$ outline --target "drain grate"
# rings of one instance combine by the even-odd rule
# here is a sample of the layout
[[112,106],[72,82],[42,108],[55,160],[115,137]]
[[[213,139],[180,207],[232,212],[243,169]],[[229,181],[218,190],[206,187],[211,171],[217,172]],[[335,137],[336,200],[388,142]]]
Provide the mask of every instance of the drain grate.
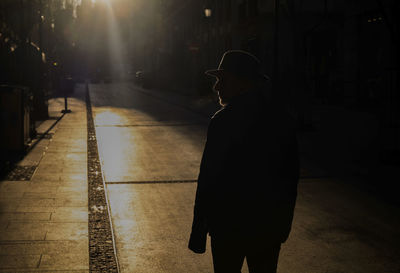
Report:
[[113,237],[111,222],[107,204],[107,199],[102,176],[97,144],[95,129],[92,113],[88,87],[87,86],[86,93],[87,123],[88,165],[88,193],[89,215],[89,266],[90,272],[119,272]]

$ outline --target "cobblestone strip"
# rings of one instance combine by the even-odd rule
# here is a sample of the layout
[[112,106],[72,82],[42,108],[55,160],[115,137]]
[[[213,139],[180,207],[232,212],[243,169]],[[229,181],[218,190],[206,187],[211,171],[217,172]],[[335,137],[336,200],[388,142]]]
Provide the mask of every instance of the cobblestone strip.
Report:
[[95,130],[88,87],[87,86],[86,91],[87,123],[87,127],[88,169],[88,192],[89,216],[89,266],[90,272],[119,272],[113,237],[110,215],[109,214],[106,194],[104,186],[99,157]]
[[170,184],[187,183],[195,183],[198,181],[196,180],[150,180],[144,181],[112,181],[106,182],[107,186],[109,184]]

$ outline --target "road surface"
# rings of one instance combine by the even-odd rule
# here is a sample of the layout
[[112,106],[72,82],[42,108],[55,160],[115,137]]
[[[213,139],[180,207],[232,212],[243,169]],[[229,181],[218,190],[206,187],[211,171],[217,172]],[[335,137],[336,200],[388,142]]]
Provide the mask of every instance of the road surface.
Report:
[[[89,86],[101,162],[108,195],[119,263],[122,272],[148,273],[153,272],[162,273],[213,272],[209,241],[206,254],[198,255],[191,253],[187,248],[187,242],[190,231],[197,176],[206,134],[208,118],[191,111],[185,106],[170,102],[131,84],[115,83],[111,84],[93,84]],[[282,248],[278,268],[279,273],[368,273],[400,273],[400,229],[399,210],[348,184],[344,179],[324,177],[301,179],[292,233]],[[245,264],[243,272],[247,272]]]

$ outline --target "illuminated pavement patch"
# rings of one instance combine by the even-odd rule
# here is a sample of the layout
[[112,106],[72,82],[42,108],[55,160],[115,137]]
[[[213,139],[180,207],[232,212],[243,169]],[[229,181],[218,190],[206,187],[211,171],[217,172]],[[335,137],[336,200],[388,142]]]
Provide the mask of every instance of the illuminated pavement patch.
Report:
[[[129,184],[107,185],[110,201],[112,217],[116,234],[116,239],[119,262],[123,272],[135,272],[139,273],[158,272],[172,272],[176,273],[199,272],[212,272],[212,263],[210,251],[203,255],[196,255],[187,249],[188,236],[191,229],[191,223],[196,183],[176,184],[153,184]],[[208,241],[208,251],[210,246]]]
[[102,161],[105,178],[106,182],[119,181],[139,181],[186,180],[193,180],[197,179],[198,170],[201,158],[202,149],[202,145],[204,141],[204,129],[198,126],[160,126],[148,127],[96,127],[100,157]]

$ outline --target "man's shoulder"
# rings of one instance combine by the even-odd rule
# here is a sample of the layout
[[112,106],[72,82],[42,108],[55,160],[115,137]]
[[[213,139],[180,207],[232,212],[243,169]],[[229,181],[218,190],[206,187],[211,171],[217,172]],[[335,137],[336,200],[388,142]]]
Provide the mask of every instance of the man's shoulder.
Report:
[[215,123],[218,122],[216,123],[223,121],[227,119],[229,119],[232,114],[231,107],[227,106],[225,106],[220,109],[212,116],[211,121]]
[[222,112],[223,114],[224,108],[223,106],[222,108],[215,112],[213,116],[212,115],[211,120],[213,120],[218,119],[221,115]]
[[231,132],[236,128],[238,124],[238,120],[237,113],[231,109],[230,109],[229,105],[222,108],[215,113],[210,120],[208,128],[213,131],[221,133],[226,133]]

